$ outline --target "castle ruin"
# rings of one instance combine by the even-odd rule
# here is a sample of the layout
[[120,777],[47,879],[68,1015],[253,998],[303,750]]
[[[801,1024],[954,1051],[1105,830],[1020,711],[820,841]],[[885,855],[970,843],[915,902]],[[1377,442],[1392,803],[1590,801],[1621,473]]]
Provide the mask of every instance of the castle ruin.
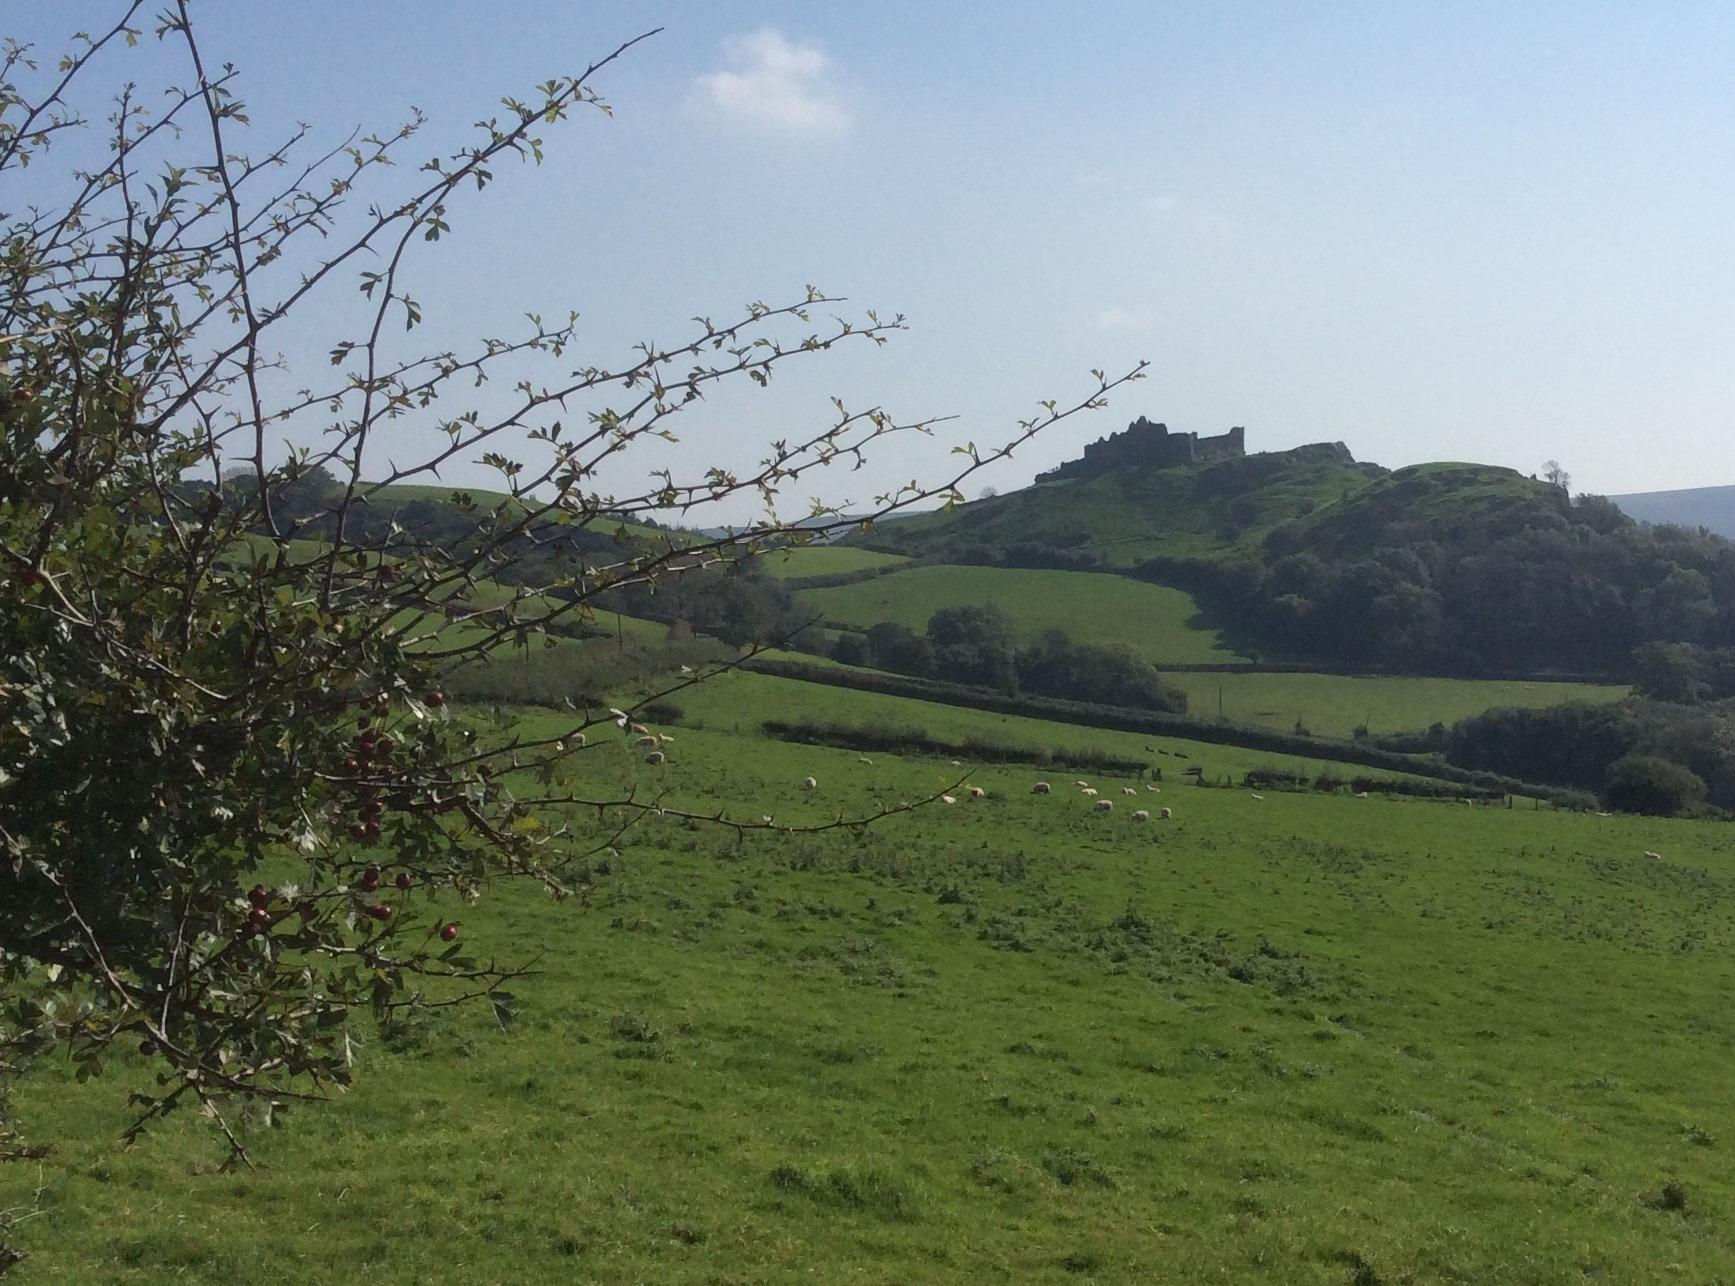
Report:
[[1093,476],[1112,470],[1165,467],[1238,458],[1245,455],[1244,428],[1238,426],[1219,436],[1202,438],[1195,432],[1171,433],[1164,423],[1152,423],[1142,415],[1123,431],[1086,445],[1082,458],[1064,463],[1055,469],[1038,476],[1037,481]]

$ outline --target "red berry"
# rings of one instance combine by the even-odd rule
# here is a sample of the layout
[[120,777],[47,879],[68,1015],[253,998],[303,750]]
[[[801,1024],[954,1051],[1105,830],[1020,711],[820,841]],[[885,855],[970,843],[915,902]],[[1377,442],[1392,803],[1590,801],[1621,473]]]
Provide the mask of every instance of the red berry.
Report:
[[379,867],[375,865],[370,865],[365,869],[360,881],[360,887],[365,891],[372,891],[378,888],[381,874]]
[[477,770],[479,776],[485,780],[490,779],[494,775],[493,770],[488,764],[479,764]]
[[440,932],[440,936],[443,941],[450,942],[454,941],[458,935],[458,925],[455,923],[448,923],[441,928]]
[[33,587],[41,583],[42,578],[40,574],[33,569],[26,568],[19,573],[19,580],[26,587]]
[[346,757],[343,762],[343,768],[346,774],[351,775],[357,775],[362,767],[357,757],[352,755]]
[[413,880],[409,873],[407,871],[398,873],[395,881],[396,887],[401,890],[408,891],[413,887]]
[[269,904],[271,896],[269,890],[262,885],[256,885],[248,892],[248,899],[253,908],[264,908]]
[[366,909],[366,914],[372,918],[382,922],[389,920],[393,912],[391,906],[381,903],[370,904]]
[[437,708],[445,705],[445,697],[442,691],[438,690],[433,690],[426,694],[426,702],[429,706]]
[[366,829],[366,825],[361,822],[355,822],[349,829],[352,836],[359,840],[367,839]]
[[271,916],[264,908],[256,906],[249,914],[247,921],[247,930],[254,935],[265,931],[271,926]]
[[377,838],[381,832],[381,825],[377,818],[371,818],[361,824],[364,839],[371,840]]
[[373,753],[380,758],[389,758],[395,748],[395,741],[389,736],[380,736],[373,746]]

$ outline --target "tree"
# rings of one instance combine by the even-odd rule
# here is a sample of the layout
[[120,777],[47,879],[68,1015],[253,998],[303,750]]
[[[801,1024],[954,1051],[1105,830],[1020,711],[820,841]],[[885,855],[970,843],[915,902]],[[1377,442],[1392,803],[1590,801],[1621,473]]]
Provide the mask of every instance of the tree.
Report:
[[1556,459],[1545,460],[1543,479],[1550,485],[1564,491],[1570,491],[1571,476]]
[[[503,106],[473,140],[419,165],[393,166],[420,143],[424,119],[306,156],[308,128],[249,152],[234,72],[206,59],[184,0],[173,0],[147,34],[139,0],[46,73],[16,44],[0,61],[0,589],[0,1089],[36,1055],[61,1049],[89,1076],[120,1041],[157,1061],[159,1088],[141,1097],[134,1131],[184,1104],[204,1108],[242,1162],[247,1154],[227,1103],[258,1100],[276,1109],[346,1083],[348,1024],[360,1010],[393,1025],[438,1005],[478,1000],[507,1016],[515,970],[458,935],[451,909],[497,877],[534,880],[559,897],[583,886],[586,854],[606,849],[660,800],[588,788],[590,755],[638,717],[635,709],[576,711],[560,735],[530,738],[447,706],[441,674],[592,612],[601,595],[680,579],[846,523],[835,507],[780,520],[776,501],[818,468],[931,424],[843,407],[742,474],[701,462],[623,497],[597,490],[597,468],[665,437],[714,385],[767,384],[783,365],[851,344],[883,344],[902,318],[813,319],[841,302],[816,289],[695,323],[677,343],[582,355],[571,316],[458,351],[417,352],[415,273],[504,161],[540,159],[546,131],[600,102],[592,81],[639,40]],[[900,488],[855,509],[874,518],[943,495],[1050,424],[1097,405],[1138,369],[1114,380],[1094,372],[1086,397],[1044,410],[946,478]],[[388,488],[472,459],[499,474],[499,502],[456,491],[440,514],[456,531],[409,530],[390,513]],[[148,34],[179,52],[186,80],[158,96],[117,80],[106,126],[82,108],[129,46]],[[720,538],[635,538],[622,521],[733,498],[762,501],[765,519]],[[318,320],[320,367],[291,392],[270,354]],[[420,458],[384,460],[378,437],[398,421],[420,421],[435,445]],[[472,389],[540,360],[551,370],[486,399]],[[763,825],[720,805],[686,816],[743,831]],[[502,601],[473,602],[469,591],[484,577],[516,586]],[[61,140],[82,129],[101,153],[62,161]],[[19,1151],[0,1097],[0,1147]],[[274,464],[275,442],[312,442]]]
[[1656,756],[1629,753],[1609,766],[1603,794],[1608,806],[1613,810],[1663,816],[1677,815],[1706,800],[1707,789],[1705,781],[1685,766]]

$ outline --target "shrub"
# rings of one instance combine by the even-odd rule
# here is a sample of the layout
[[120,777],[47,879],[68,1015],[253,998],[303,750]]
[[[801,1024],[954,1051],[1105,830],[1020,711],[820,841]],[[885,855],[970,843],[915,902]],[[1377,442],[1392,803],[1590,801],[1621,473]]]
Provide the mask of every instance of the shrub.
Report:
[[1686,767],[1654,756],[1629,754],[1616,761],[1609,768],[1603,794],[1609,808],[1619,811],[1674,817],[1704,802],[1707,792],[1706,782]]

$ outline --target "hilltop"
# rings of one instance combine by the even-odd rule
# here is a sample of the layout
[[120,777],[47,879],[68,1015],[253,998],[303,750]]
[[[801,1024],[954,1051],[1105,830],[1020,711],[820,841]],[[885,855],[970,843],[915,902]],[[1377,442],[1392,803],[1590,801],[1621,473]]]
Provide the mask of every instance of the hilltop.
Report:
[[1642,528],[1607,499],[1580,496],[1505,468],[1467,462],[1437,462],[1390,470],[1354,459],[1340,442],[1241,456],[1242,436],[1208,439],[1173,434],[1142,419],[1024,489],[874,528],[853,538],[861,547],[929,562],[1112,572],[1191,592],[1230,651],[1270,659],[1418,673],[1631,677],[1635,648],[1654,642],[1712,648],[1735,632],[1735,545],[1709,534],[1672,527]]
[[1283,451],[1172,464],[1154,463],[1078,474],[1064,467],[1028,488],[966,504],[952,510],[913,516],[879,526],[856,542],[885,552],[957,562],[999,562],[1027,566],[1130,568],[1152,557],[1224,557],[1256,553],[1265,537],[1276,528],[1351,497],[1384,473],[1379,467],[1356,463],[1339,444],[1316,444]]

